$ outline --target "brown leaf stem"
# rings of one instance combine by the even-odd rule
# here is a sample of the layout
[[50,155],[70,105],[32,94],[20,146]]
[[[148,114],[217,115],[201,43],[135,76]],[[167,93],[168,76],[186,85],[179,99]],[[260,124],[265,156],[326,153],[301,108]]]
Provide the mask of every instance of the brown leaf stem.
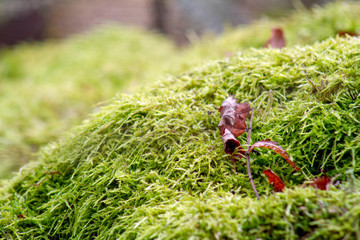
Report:
[[251,136],[252,124],[254,112],[254,108],[252,108],[251,111],[251,117],[250,119],[248,131],[247,146],[246,158],[247,162],[247,168],[249,180],[253,189],[254,192],[258,200],[260,199],[260,197],[258,193],[254,183],[253,180],[251,172],[250,163],[249,151],[250,147]]

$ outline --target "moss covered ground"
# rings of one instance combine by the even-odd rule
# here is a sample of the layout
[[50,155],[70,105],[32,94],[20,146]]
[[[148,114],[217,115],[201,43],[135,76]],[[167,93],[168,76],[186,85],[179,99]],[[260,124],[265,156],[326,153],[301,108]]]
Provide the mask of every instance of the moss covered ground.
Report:
[[112,26],[108,26],[82,36],[77,36],[63,42],[56,41],[36,44],[24,44],[8,50],[2,50],[0,60],[0,106],[1,110],[0,115],[0,162],[2,166],[0,170],[0,178],[7,176],[15,169],[34,158],[32,154],[36,152],[39,147],[61,136],[63,132],[77,125],[91,113],[97,111],[102,102],[115,97],[117,92],[123,92],[137,83],[143,83],[145,78],[149,83],[161,77],[168,67],[167,63],[175,55],[176,49],[170,41],[158,35],[141,31]]
[[[359,157],[360,98],[353,97],[360,89],[359,73],[360,41],[356,38],[335,38],[308,46],[288,48],[282,50],[256,49],[238,53],[231,58],[211,62],[190,72],[163,80],[153,87],[131,95],[122,95],[74,130],[72,135],[43,149],[38,160],[28,165],[15,177],[6,183],[0,193],[0,234],[7,239],[222,239],[355,239],[359,237],[360,226]],[[230,93],[241,101],[245,101],[255,108],[252,136],[252,142],[266,138],[276,141],[287,150],[297,165],[301,167],[301,172],[295,173],[280,156],[263,149],[252,155],[252,170],[254,181],[261,196],[261,201],[255,200],[243,161],[237,163],[235,172],[232,163],[224,153],[221,137],[217,128],[220,117],[217,109]],[[319,175],[321,167],[331,176],[339,175],[340,184],[326,191],[298,187],[303,181]],[[274,195],[262,171],[269,167],[283,179],[289,190]],[[246,145],[246,137],[242,135],[239,139],[242,145]]]
[[317,41],[336,36],[337,31],[351,31],[360,32],[360,22],[358,15],[360,4],[338,2],[322,8],[316,8],[310,11],[301,9],[284,19],[278,20],[265,19],[249,26],[230,29],[220,37],[216,38],[209,36],[198,42],[194,41],[188,49],[176,49],[171,42],[158,35],[117,27],[108,27],[97,30],[84,36],[78,36],[63,42],[53,42],[38,44],[26,44],[1,52],[0,61],[0,106],[2,110],[0,114],[0,178],[8,177],[20,166],[32,159],[37,159],[36,153],[39,147],[62,136],[66,131],[80,123],[89,113],[98,111],[98,107],[121,92],[132,92],[135,86],[154,82],[170,73],[177,74],[190,70],[197,65],[206,64],[209,59],[215,60],[234,55],[238,51],[253,47],[260,48],[269,36],[271,28],[275,26],[283,27],[288,46],[311,44]]

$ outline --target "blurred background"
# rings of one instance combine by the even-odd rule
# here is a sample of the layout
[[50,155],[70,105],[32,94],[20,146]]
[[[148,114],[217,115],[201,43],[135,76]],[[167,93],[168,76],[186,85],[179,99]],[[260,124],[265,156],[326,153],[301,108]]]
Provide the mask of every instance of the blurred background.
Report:
[[[261,48],[270,36],[272,27],[281,27],[284,31],[287,46],[312,44],[337,35],[341,32],[360,33],[360,5],[356,2],[314,0],[174,0],[0,0],[0,180],[11,177],[22,166],[60,145],[59,139],[63,139],[85,120],[90,118],[113,99],[122,95],[140,91],[140,87],[150,86],[156,81],[192,70],[203,63],[236,55],[240,51],[245,51],[250,48]],[[39,152],[42,146],[47,146],[44,153]]]
[[0,0],[0,45],[13,45],[22,41],[35,40],[39,41],[49,38],[64,38],[87,31],[100,24],[113,23],[141,27],[145,29],[152,29],[165,34],[178,44],[183,45],[188,43],[187,35],[195,33],[199,37],[203,32],[221,33],[225,25],[232,25],[247,24],[254,20],[264,16],[277,17],[285,15],[290,10],[297,6],[309,8],[315,4],[322,5],[330,0],[200,0],[97,0]]

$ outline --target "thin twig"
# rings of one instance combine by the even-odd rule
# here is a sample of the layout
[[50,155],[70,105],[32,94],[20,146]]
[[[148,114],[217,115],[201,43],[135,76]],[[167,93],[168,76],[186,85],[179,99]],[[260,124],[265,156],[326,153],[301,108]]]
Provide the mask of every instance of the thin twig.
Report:
[[249,154],[250,144],[251,136],[252,124],[254,112],[254,108],[252,108],[251,118],[250,119],[248,131],[247,148],[246,156],[247,164],[247,168],[249,180],[253,189],[254,192],[258,200],[260,199],[260,197],[257,191],[254,183],[252,177],[250,166],[250,159]]
[[321,92],[320,91],[318,87],[313,81],[308,78],[307,73],[305,69],[305,68],[304,64],[303,67],[304,69],[303,70],[305,74],[305,78],[310,82],[317,91],[317,92]]

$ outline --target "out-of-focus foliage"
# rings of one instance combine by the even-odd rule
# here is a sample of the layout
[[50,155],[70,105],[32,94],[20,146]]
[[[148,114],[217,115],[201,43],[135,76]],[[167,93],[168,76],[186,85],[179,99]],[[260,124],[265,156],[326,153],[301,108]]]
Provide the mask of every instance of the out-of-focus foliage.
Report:
[[73,38],[64,42],[51,42],[43,44],[26,44],[1,52],[0,63],[0,163],[0,176],[9,175],[11,171],[28,161],[39,146],[55,139],[65,131],[76,125],[90,113],[97,110],[96,103],[115,97],[116,93],[123,92],[134,84],[142,83],[146,81],[151,82],[163,75],[174,55],[175,49],[171,42],[158,35],[116,27],[106,27],[86,35]]
[[203,40],[194,42],[188,53],[194,58],[198,57],[203,58],[214,58],[231,56],[238,51],[250,48],[261,48],[271,35],[271,29],[275,27],[281,27],[284,31],[286,42],[286,46],[290,46],[312,44],[317,41],[321,41],[331,37],[335,37],[339,31],[347,31],[360,33],[360,21],[358,14],[360,11],[360,4],[357,2],[338,2],[329,4],[324,7],[315,7],[309,10],[304,9],[300,9],[287,17],[279,20],[263,19],[248,26],[233,28],[228,28],[220,37],[208,36]]

